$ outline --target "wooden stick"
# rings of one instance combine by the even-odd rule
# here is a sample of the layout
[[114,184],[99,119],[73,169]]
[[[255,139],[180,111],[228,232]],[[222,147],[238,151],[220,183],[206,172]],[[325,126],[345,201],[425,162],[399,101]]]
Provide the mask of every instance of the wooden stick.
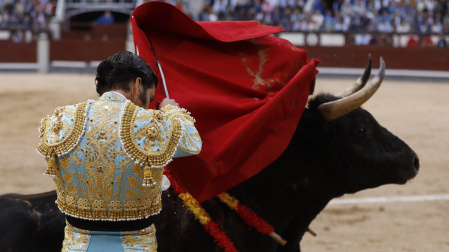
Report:
[[281,236],[274,232],[270,232],[272,233],[267,234],[278,243],[283,246],[286,246],[284,245],[288,242],[286,240],[281,237]]
[[[278,243],[283,246],[288,242],[275,232],[272,232],[268,235]],[[317,235],[317,233],[310,228],[308,228],[307,231],[309,233],[313,236],[316,237]]]
[[317,235],[316,231],[315,233],[311,228],[308,228],[307,231],[308,232],[313,236],[316,237]]

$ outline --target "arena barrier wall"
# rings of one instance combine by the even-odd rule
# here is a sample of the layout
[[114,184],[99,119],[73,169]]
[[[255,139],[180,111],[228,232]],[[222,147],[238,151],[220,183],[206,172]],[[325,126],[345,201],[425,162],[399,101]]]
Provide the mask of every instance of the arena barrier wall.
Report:
[[449,48],[425,47],[405,47],[373,46],[358,46],[352,45],[350,46],[337,47],[307,46],[301,47],[308,51],[309,58],[317,58],[321,60],[320,67],[356,68],[363,68],[367,65],[368,54],[371,54],[373,58],[373,68],[379,67],[379,57],[382,56],[385,60],[387,69],[400,69],[417,70],[440,71],[449,71]]
[[0,46],[1,50],[0,57],[0,63],[4,63],[8,62],[13,63],[37,63],[37,42],[23,43],[14,43],[9,40],[0,40]]
[[107,40],[109,41],[95,40],[88,41],[82,40],[77,40],[72,39],[68,40],[50,41],[50,61],[84,61],[82,62],[100,61],[104,60],[119,51],[124,51],[126,48],[126,41],[122,40]]
[[[113,39],[105,41],[100,40],[66,39],[64,40],[40,40],[36,42],[26,43],[14,43],[8,40],[0,41],[0,69],[6,70],[13,69],[16,65],[19,69],[20,64],[30,64],[39,65],[46,64],[51,67],[44,68],[34,67],[34,71],[51,71],[53,66],[63,66],[69,68],[73,67],[78,68],[91,67],[96,67],[99,61],[104,60],[116,52],[126,50],[133,51],[132,41]],[[417,70],[420,70],[439,72],[446,78],[449,78],[449,48],[425,47],[403,47],[381,46],[363,46],[347,45],[345,46],[299,46],[308,52],[309,58],[319,58],[322,62],[318,68],[349,68],[358,70],[365,67],[367,62],[368,54],[373,55],[373,67],[377,69],[379,62],[378,58],[382,56],[385,60],[388,70],[414,70],[406,74],[413,73]],[[48,57],[37,57],[39,44],[48,43]],[[50,61],[46,63],[38,62],[43,60]],[[41,49],[40,55],[44,54]],[[428,75],[433,76],[433,72]]]

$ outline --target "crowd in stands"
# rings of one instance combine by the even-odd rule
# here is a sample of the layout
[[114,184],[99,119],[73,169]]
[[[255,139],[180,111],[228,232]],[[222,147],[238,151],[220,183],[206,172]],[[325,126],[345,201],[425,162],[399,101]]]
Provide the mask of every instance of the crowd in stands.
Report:
[[56,8],[56,0],[0,0],[0,30],[11,30],[12,34],[11,38],[14,42],[31,41],[36,36],[42,32],[47,31],[49,19],[54,16]]
[[[311,8],[306,8],[306,0],[208,0],[197,19],[203,21],[228,20],[257,20],[264,24],[284,27],[285,31],[300,32],[340,32],[363,33],[354,38],[354,43],[359,44],[376,43],[378,39],[386,38],[382,34],[400,33],[407,34],[418,34],[422,38],[426,34],[449,34],[448,0],[340,0],[328,1],[316,0]],[[380,36],[372,36],[372,34],[380,34]],[[326,5],[329,1],[333,3]]]
[[[445,0],[336,0],[332,1],[318,0],[312,1],[313,6],[306,6],[307,0],[205,0],[204,6],[198,15],[192,17],[198,21],[237,20],[256,20],[264,24],[283,27],[286,31],[297,32],[342,32],[356,35],[347,39],[347,42],[360,45],[385,43],[391,45],[391,38],[388,34],[395,33],[410,34],[410,40],[408,44],[412,46],[416,44],[413,40],[418,40],[418,45],[430,45],[428,34],[442,34],[436,46],[446,46],[446,35],[449,35],[449,1]],[[13,31],[12,40],[16,42],[27,41],[37,34],[47,30],[49,20],[55,14],[56,0],[0,0],[0,30],[5,29]],[[187,12],[189,0],[167,0]]]

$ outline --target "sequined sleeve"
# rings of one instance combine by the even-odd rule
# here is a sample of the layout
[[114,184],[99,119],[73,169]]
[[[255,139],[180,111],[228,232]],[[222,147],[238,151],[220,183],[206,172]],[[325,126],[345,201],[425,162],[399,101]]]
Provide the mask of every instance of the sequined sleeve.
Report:
[[182,125],[182,137],[180,141],[174,157],[180,157],[198,154],[201,150],[202,146],[202,142],[199,134],[197,130],[194,125],[195,120],[190,114],[187,110],[173,106],[169,105],[164,107],[161,111],[164,117],[170,120],[175,119],[180,121]]

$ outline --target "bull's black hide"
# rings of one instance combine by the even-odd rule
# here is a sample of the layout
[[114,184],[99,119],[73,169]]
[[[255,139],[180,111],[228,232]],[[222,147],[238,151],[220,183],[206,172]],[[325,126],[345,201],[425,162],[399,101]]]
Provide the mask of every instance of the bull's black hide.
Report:
[[55,191],[32,195],[28,195],[8,194],[0,196],[0,252],[17,252],[40,251],[61,251],[61,242],[64,236],[63,229],[65,225],[64,216],[55,205],[56,195]]
[[[288,241],[285,247],[280,246],[268,237],[260,234],[247,226],[242,220],[216,199],[202,203],[206,210],[228,235],[239,251],[300,251],[299,244],[310,223],[331,199],[350,193],[391,183],[402,184],[415,176],[419,167],[418,157],[405,143],[382,127],[366,110],[359,108],[330,122],[323,120],[316,110],[318,105],[337,98],[330,95],[320,95],[309,102],[309,107],[304,113],[289,146],[279,158],[256,176],[230,190],[229,193],[238,199],[275,227],[276,232]],[[59,251],[63,238],[64,217],[58,212],[54,202],[56,193],[50,192],[39,197],[29,197],[25,200],[18,196],[3,196],[0,202],[0,251]],[[171,189],[163,194],[163,211],[153,219],[157,228],[158,251],[170,252],[175,251],[209,252],[221,250],[177,197]]]

